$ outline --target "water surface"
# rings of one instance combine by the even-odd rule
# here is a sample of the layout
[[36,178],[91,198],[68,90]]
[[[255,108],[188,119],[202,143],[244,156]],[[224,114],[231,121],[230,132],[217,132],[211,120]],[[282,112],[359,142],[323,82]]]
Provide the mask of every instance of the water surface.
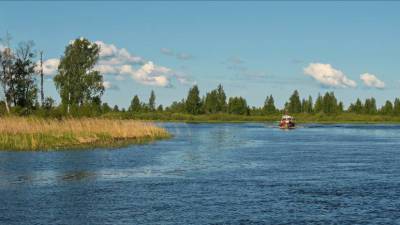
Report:
[[240,124],[198,124],[168,123],[163,125],[175,136],[171,139],[144,145],[139,145],[113,150],[91,150],[48,152],[0,152],[0,224],[314,224],[400,224],[400,125],[306,125],[295,130],[285,131],[276,128],[269,124],[256,123]]

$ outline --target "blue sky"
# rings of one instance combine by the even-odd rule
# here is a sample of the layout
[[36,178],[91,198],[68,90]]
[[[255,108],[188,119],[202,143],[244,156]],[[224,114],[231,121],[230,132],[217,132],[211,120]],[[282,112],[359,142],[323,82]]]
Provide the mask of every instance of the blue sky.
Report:
[[[216,87],[219,83],[223,84],[228,96],[244,96],[250,105],[262,105],[266,95],[273,94],[278,106],[282,106],[295,88],[304,97],[332,90],[347,105],[358,97],[363,99],[374,96],[381,105],[385,100],[400,97],[400,2],[225,2],[88,2],[62,2],[0,2],[0,32],[3,37],[7,30],[13,37],[14,44],[20,41],[34,40],[37,49],[44,50],[46,59],[57,59],[62,55],[65,47],[71,40],[82,36],[102,44],[105,57],[103,61],[106,81],[108,86],[103,101],[127,107],[133,95],[138,94],[141,99],[146,101],[152,88],[157,94],[157,103],[166,105],[185,96],[190,86],[195,83],[199,85],[201,94]],[[50,73],[46,82],[46,95],[57,96]],[[112,59],[120,59],[115,65]]]

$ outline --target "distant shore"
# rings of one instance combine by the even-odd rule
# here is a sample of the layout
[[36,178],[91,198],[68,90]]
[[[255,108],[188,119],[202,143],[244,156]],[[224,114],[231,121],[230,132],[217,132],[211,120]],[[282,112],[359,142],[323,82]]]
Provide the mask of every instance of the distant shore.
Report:
[[[193,122],[216,123],[222,123],[229,122],[227,123],[254,122],[276,122],[280,120],[282,115],[278,114],[264,116],[248,115],[218,114],[208,114],[196,115],[177,113],[144,113],[140,114],[118,113],[111,113],[103,115],[104,118],[115,119],[131,119],[151,121],[170,122]],[[304,114],[293,114],[297,123],[323,123],[327,124],[348,123],[400,123],[400,116],[367,115],[362,115],[350,113],[344,113],[331,115],[321,114]]]
[[170,137],[170,134],[163,128],[157,126],[150,122],[146,122],[129,120],[107,119],[88,118],[74,119],[61,119],[63,120],[17,117],[6,117],[0,119],[0,150],[34,151],[43,150],[77,149],[90,148],[119,147],[135,143],[143,143],[151,141]]

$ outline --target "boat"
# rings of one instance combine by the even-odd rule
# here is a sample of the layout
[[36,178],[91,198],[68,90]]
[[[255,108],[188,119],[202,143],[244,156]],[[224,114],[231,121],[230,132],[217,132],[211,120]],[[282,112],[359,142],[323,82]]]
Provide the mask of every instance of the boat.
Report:
[[293,117],[286,114],[285,114],[282,118],[279,124],[279,127],[282,129],[294,129],[295,127],[295,119]]

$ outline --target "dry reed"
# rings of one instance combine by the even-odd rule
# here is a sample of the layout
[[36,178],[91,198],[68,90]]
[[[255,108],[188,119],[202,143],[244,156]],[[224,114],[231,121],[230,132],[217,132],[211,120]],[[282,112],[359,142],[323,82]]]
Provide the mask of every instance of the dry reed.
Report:
[[11,117],[0,118],[0,150],[42,150],[66,148],[96,147],[109,146],[116,146],[134,142],[139,142],[168,137],[169,135],[165,129],[158,127],[151,123],[131,120],[97,119],[86,118],[82,119],[68,119],[60,120],[31,118]]

